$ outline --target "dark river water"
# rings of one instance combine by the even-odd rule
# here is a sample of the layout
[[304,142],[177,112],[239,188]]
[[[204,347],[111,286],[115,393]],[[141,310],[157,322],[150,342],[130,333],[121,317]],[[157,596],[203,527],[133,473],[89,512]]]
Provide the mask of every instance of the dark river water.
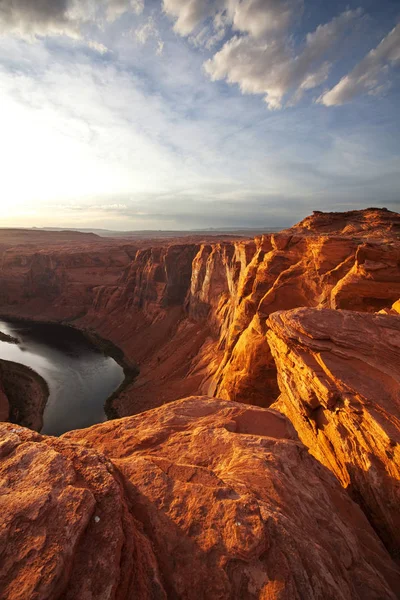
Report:
[[124,379],[123,369],[114,359],[101,352],[78,331],[68,327],[13,321],[4,321],[0,319],[0,331],[19,339],[18,345],[0,341],[0,359],[16,362],[30,367],[44,378],[49,386],[50,394],[44,414],[44,424],[41,433],[52,435],[60,435],[67,431],[87,427],[106,420],[103,406],[107,398],[117,389]]

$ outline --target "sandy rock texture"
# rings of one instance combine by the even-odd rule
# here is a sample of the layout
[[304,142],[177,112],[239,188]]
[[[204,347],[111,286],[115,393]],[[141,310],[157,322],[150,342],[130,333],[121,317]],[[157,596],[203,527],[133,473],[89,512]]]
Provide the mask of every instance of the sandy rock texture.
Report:
[[91,600],[139,598],[148,599],[161,599],[166,597],[159,579],[156,561],[150,544],[130,512],[122,481],[113,465],[103,455],[68,442],[41,436],[21,427],[2,424],[0,430],[0,596],[3,600]]
[[[207,357],[212,358],[216,347],[220,354],[218,365],[210,378],[209,391],[222,397],[267,407],[279,393],[275,365],[266,336],[268,330],[267,317],[274,312],[305,306],[309,307],[344,308],[372,313],[390,306],[400,297],[400,215],[386,210],[369,209],[344,213],[315,213],[289,230],[256,239],[252,258],[246,264],[236,256],[231,264],[224,253],[226,280],[224,294],[219,294],[219,303],[217,309],[209,302],[211,314],[223,315],[223,323],[219,328],[218,345],[210,348]],[[232,286],[230,274],[234,270],[237,274],[236,285]],[[198,283],[194,290],[202,288]],[[210,262],[209,269],[215,268]]]
[[381,538],[392,553],[397,557],[400,550],[400,343],[400,320],[399,316],[366,314],[349,311],[303,308],[285,312],[278,312],[270,316],[268,339],[278,370],[278,378],[282,395],[273,406],[289,417],[303,442],[317,459],[334,473],[343,486],[362,507]]
[[362,512],[341,487],[331,472],[309,455],[287,418],[275,411],[204,397],[192,397],[143,414],[68,433],[59,439],[41,436],[21,427],[1,424],[0,467],[1,488],[0,497],[0,587],[2,599],[64,600],[198,598],[240,599],[394,599],[400,585],[400,573]]

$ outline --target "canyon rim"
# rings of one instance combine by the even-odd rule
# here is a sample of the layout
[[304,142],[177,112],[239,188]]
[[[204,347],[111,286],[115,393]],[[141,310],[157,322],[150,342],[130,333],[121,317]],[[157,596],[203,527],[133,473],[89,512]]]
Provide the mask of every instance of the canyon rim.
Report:
[[400,600],[400,0],[0,0],[0,600]]
[[[399,479],[400,319],[397,305],[400,297],[400,214],[373,208],[345,213],[315,213],[292,228],[252,239],[122,240],[85,234],[2,230],[1,234],[0,313],[4,316],[71,325],[120,349],[119,359],[137,371],[108,402],[110,421],[53,438],[38,433],[43,402],[36,402],[34,385],[11,387],[18,374],[2,367],[0,400],[3,422],[9,415],[14,422],[1,424],[1,553],[0,588],[4,599],[243,598],[399,598]],[[31,430],[20,425],[14,402],[30,406]]]

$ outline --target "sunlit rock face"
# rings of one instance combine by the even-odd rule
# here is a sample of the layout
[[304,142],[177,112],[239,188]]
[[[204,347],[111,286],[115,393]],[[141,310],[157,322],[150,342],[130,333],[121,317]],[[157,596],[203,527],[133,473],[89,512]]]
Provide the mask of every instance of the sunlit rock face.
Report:
[[[45,320],[64,321],[96,332],[120,346],[127,361],[139,364],[140,376],[112,401],[116,415],[134,415],[50,439],[12,424],[0,424],[0,469],[5,493],[0,496],[0,596],[6,600],[67,598],[72,600],[197,598],[292,599],[382,599],[399,597],[400,581],[396,559],[399,549],[399,519],[400,291],[400,215],[381,209],[344,213],[315,213],[288,231],[251,240],[209,242],[137,242],[86,237],[34,238],[0,239],[0,313]],[[8,399],[0,386],[0,410],[7,419]]]
[[309,455],[287,418],[275,411],[207,397],[192,397],[142,414],[67,434],[58,439],[44,437],[13,425],[1,425],[1,472],[8,496],[1,509],[2,534],[8,543],[0,546],[2,565],[0,583],[4,600],[20,598],[116,599],[133,598],[222,598],[269,599],[296,598],[333,599],[395,598],[400,584],[400,574],[359,507],[350,498],[329,470]]
[[381,538],[395,556],[400,550],[399,530],[400,526],[400,397],[400,320],[398,316],[365,314],[351,311],[320,310],[303,308],[286,312],[278,312],[270,316],[268,339],[278,370],[278,378],[282,395],[273,406],[289,417],[303,442],[317,459],[334,473],[343,486],[362,507]]
[[[266,336],[268,330],[267,317],[277,310],[286,310],[303,306],[313,307],[342,308],[370,312],[388,308],[400,297],[400,215],[386,210],[369,209],[344,213],[315,213],[288,231],[255,239],[255,245],[235,246],[235,251],[227,252],[226,248],[214,247],[211,252],[200,251],[195,260],[192,278],[191,306],[201,306],[218,337],[218,342],[206,352],[214,371],[208,390],[222,397],[267,406],[279,395],[276,377],[276,369]],[[211,358],[216,349],[220,356],[216,370]],[[216,294],[211,293],[213,281],[217,281]]]
[[112,463],[95,451],[53,438],[46,438],[21,427],[1,424],[0,469],[2,484],[1,507],[0,582],[1,598],[8,600],[27,598],[49,600],[60,598],[78,600],[111,598],[119,599],[136,597],[145,599],[166,598],[159,576],[156,560],[149,541],[142,532],[141,526],[131,514],[122,481]]
[[139,365],[141,375],[114,402],[115,412],[122,416],[145,410],[186,395],[201,392],[260,406],[269,406],[279,395],[275,364],[267,340],[267,317],[274,312],[303,306],[341,308],[371,312],[390,309],[400,297],[400,243],[398,239],[400,215],[379,208],[345,213],[315,213],[291,229],[251,240],[202,242],[109,240],[83,234],[52,234],[48,238],[46,232],[0,235],[0,313],[42,319],[71,322],[79,327],[92,329],[118,345],[129,359]]

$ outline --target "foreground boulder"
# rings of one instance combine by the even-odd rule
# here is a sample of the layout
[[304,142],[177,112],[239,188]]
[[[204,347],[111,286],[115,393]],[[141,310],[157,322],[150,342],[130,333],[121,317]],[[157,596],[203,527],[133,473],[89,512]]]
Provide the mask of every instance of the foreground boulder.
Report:
[[400,320],[398,316],[366,314],[347,311],[320,310],[303,308],[285,312],[279,312],[270,316],[268,339],[278,370],[278,378],[282,395],[274,407],[289,417],[303,442],[317,459],[332,471],[363,509],[389,550],[397,557],[400,551]]
[[8,424],[0,424],[0,599],[5,600],[90,600],[142,598],[146,600],[166,598],[159,580],[156,562],[150,544],[129,509],[120,477],[110,461],[91,450],[54,438],[46,438],[26,429]]
[[201,397],[192,397],[142,414],[64,435],[60,443],[76,443],[105,454],[121,474],[130,511],[152,543],[161,575],[161,580],[169,598],[267,599],[300,598],[315,599],[394,598],[400,585],[399,574],[389,556],[360,509],[349,497],[329,471],[308,454],[288,420],[277,412],[231,402]]
[[362,512],[327,469],[310,456],[287,419],[276,411],[197,396],[133,417],[107,423],[52,439],[9,424],[1,424],[0,565],[0,597],[4,600],[188,599],[341,600],[394,599],[400,587],[400,573]]

